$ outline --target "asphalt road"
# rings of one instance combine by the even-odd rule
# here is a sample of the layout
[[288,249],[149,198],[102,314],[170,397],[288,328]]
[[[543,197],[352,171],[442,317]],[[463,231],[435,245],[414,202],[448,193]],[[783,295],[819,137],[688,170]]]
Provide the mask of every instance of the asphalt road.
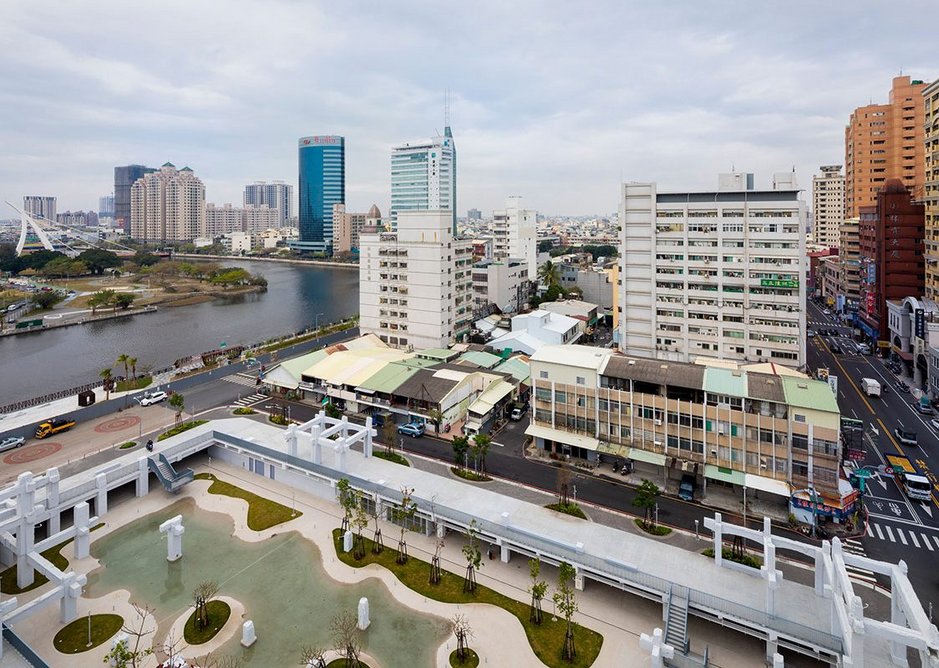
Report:
[[[939,437],[929,423],[930,417],[920,415],[913,407],[915,400],[911,394],[902,393],[896,386],[898,379],[877,356],[861,356],[850,341],[850,328],[838,326],[833,316],[826,316],[817,305],[810,303],[808,307],[808,327],[815,330],[838,328],[842,336],[819,335],[809,340],[807,356],[809,368],[827,367],[830,374],[838,377],[838,400],[843,416],[863,421],[866,425],[863,440],[865,456],[860,465],[878,467],[884,465],[886,453],[899,453],[915,461],[935,484],[931,504],[909,500],[892,477],[881,473],[869,481],[865,502],[870,518],[866,536],[860,541],[864,552],[873,558],[893,562],[904,560],[909,568],[909,576],[924,606],[939,606],[939,575],[934,566],[939,553],[939,503],[936,499],[937,486],[933,471],[939,471]],[[880,398],[866,397],[861,390],[861,377],[877,379],[888,391]],[[918,432],[918,446],[902,446],[891,432],[897,427]],[[832,353],[832,343],[844,352],[840,354]]]

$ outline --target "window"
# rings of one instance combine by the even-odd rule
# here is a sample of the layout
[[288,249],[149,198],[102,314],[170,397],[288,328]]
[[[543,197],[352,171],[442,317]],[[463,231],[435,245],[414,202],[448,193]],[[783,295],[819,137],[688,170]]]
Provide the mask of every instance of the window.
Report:
[[797,422],[805,423],[806,421],[806,416],[801,414],[794,414],[794,420]]
[[542,379],[548,379],[549,376],[547,371],[543,370],[539,372],[539,377]]
[[560,391],[555,391],[555,401],[559,403],[566,403],[566,392]]
[[577,376],[576,379],[576,384],[581,385],[585,385],[585,377]]

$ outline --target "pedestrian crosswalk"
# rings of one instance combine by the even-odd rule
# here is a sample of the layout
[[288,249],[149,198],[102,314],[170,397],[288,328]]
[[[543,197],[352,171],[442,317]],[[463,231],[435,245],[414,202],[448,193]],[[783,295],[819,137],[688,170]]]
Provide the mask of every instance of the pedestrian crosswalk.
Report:
[[939,551],[939,534],[922,531],[917,531],[910,527],[904,528],[887,524],[882,525],[875,522],[869,522],[866,536],[883,540],[933,552]]
[[225,381],[249,387],[254,387],[257,385],[257,381],[255,377],[247,376],[240,374],[231,374],[223,378]]
[[251,405],[266,399],[268,398],[264,395],[259,393],[256,393],[251,395],[237,400],[233,402],[233,405],[242,406],[242,407]]
[[[870,570],[846,564],[845,568],[849,578],[856,582],[864,584],[873,585],[877,582],[875,574]],[[860,541],[853,539],[845,539],[842,544],[844,552],[860,556],[867,556],[863,546]]]

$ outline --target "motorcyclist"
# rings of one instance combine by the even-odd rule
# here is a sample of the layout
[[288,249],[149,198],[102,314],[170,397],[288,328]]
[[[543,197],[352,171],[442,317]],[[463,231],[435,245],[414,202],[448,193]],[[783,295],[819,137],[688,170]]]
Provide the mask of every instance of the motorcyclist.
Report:
[[153,450],[153,443],[152,439],[151,439],[147,441],[146,447],[147,451],[152,452]]

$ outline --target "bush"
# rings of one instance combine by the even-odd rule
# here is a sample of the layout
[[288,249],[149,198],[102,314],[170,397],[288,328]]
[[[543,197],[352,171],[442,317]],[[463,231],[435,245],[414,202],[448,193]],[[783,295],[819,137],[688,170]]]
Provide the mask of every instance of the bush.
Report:
[[[722,558],[737,563],[756,569],[760,569],[762,565],[762,559],[745,553],[741,556],[735,555],[731,549],[724,547],[722,550]],[[703,555],[710,558],[714,558],[714,552],[713,548],[708,548],[702,551]]]
[[410,463],[402,456],[393,452],[378,451],[373,453],[373,456],[405,466],[410,466]]
[[88,645],[88,636],[89,618],[85,616],[79,618],[64,627],[55,635],[53,643],[56,650],[65,654],[75,654],[90,650],[104,643],[120,631],[124,621],[121,616],[114,614],[93,614],[90,619],[91,623],[91,646]]
[[462,479],[474,482],[487,482],[492,480],[490,477],[478,474],[472,471],[465,469],[460,469],[456,467],[451,467],[451,472]]
[[271,422],[278,425],[285,426],[289,425],[289,421],[286,417],[279,415],[270,415],[268,419]]
[[251,415],[256,414],[256,411],[250,408],[244,407],[239,407],[233,410],[233,414],[238,415]]
[[119,449],[128,449],[132,448],[138,444],[134,441],[128,441],[119,446]]
[[182,423],[174,427],[160,435],[157,440],[161,441],[199,426],[206,423],[206,420],[194,420]]
[[671,528],[661,525],[655,525],[648,523],[641,519],[634,519],[636,525],[645,532],[651,535],[658,536],[663,536],[668,535],[672,532]]
[[545,505],[546,508],[582,519],[587,519],[586,515],[577,503],[569,502],[565,504],[557,503]]

